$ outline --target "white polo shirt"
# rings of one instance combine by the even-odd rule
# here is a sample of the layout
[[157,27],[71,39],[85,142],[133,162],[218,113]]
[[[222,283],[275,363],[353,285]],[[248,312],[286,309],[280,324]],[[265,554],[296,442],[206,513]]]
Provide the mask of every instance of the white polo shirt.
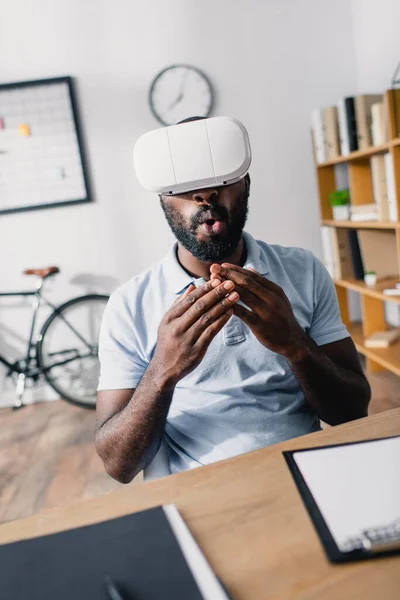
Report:
[[[179,381],[175,389],[166,424],[164,437],[172,473],[223,459],[318,430],[320,426],[318,417],[308,404],[287,360],[282,356],[265,348],[238,317],[233,316],[212,341],[203,360],[195,370]],[[99,390],[136,388],[153,356],[157,340],[157,331],[161,320],[177,296],[193,283],[197,286],[204,283],[204,279],[194,279],[181,267],[176,255],[177,245],[176,241],[170,248],[165,258],[132,278],[113,293],[105,311],[101,328],[99,353],[101,366]],[[341,320],[334,284],[323,264],[308,250],[271,245],[254,239],[248,232],[242,232],[247,249],[247,258],[244,268],[251,267],[283,288],[291,303],[296,319],[307,334],[320,346],[345,338],[349,335]]]

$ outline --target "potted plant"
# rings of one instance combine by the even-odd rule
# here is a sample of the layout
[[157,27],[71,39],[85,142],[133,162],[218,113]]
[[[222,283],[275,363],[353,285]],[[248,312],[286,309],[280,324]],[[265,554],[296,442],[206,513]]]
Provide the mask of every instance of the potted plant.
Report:
[[342,221],[350,219],[350,193],[348,189],[344,189],[340,190],[335,190],[329,194],[329,203],[332,207],[333,213],[333,219],[337,221]]
[[365,284],[368,286],[372,286],[376,285],[377,279],[377,275],[375,271],[369,271],[365,273],[364,278]]

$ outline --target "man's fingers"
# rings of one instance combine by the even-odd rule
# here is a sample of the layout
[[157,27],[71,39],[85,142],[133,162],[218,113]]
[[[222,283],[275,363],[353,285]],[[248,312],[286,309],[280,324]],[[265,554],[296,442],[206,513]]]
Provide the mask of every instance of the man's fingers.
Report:
[[238,317],[251,328],[255,326],[258,320],[257,316],[253,313],[241,305],[235,304],[233,308],[233,313]]
[[193,346],[202,347],[205,345],[208,347],[212,340],[230,319],[233,313],[233,309],[232,308],[222,314],[206,328],[199,337],[197,341]]
[[197,288],[193,286],[193,289],[187,291],[188,293],[180,297],[178,302],[174,303],[171,308],[168,317],[173,318],[181,317],[194,307],[194,308],[190,314],[195,315],[197,319],[200,313],[217,302],[232,290],[231,289],[227,290],[224,286],[227,282],[223,281],[223,285],[220,280],[212,280]]
[[[180,316],[195,300],[206,292],[203,288],[203,286],[196,288],[195,284],[190,284],[183,294],[177,297],[172,305],[173,313],[174,316]],[[189,297],[190,293],[192,295]]]
[[250,277],[262,287],[269,291],[280,293],[282,288],[258,273],[253,269],[247,269],[228,263],[224,263],[221,265],[215,264],[211,265],[210,272],[218,277],[222,279],[228,278],[236,283],[239,283],[238,277]]
[[223,279],[226,277],[235,283],[235,286],[244,302],[248,301],[249,305],[253,308],[261,307],[261,303],[270,303],[272,299],[272,295],[271,291],[261,284],[259,280],[264,278],[252,271],[238,267],[239,271],[232,268],[226,269],[222,269],[216,274]]
[[255,313],[259,315],[263,314],[269,307],[272,298],[262,298],[257,295],[247,288],[243,288],[236,284],[235,289],[239,294],[242,302],[247,306]]
[[227,296],[222,298],[221,301],[214,305],[201,315],[196,315],[190,327],[189,331],[193,345],[197,341],[204,331],[208,328],[224,314],[231,311],[232,308],[239,299],[239,295],[235,290]]
[[182,300],[183,299],[192,291],[196,288],[194,284],[190,284],[188,288],[185,291],[185,292],[176,298],[173,304],[175,304]]
[[[234,285],[232,282],[223,282],[199,299],[180,317],[180,326],[184,332],[194,325],[196,325],[195,329],[201,330],[222,313],[229,309],[233,303],[238,300],[239,296],[233,291]],[[211,286],[215,283],[211,281]]]

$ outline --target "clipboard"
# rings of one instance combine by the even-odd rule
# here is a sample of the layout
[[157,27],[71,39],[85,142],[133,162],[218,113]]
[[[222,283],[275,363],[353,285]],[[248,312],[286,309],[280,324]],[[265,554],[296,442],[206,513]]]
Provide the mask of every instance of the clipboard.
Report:
[[[400,554],[400,436],[394,436],[365,441],[332,445],[293,451],[284,451],[283,454],[306,508],[317,532],[328,559],[335,564]],[[362,515],[355,513],[357,498],[364,490],[365,505],[361,508]],[[347,488],[350,496],[340,498],[340,492]],[[380,461],[386,457],[386,465],[380,468]],[[373,490],[374,479],[381,488]],[[365,494],[366,489],[372,490],[370,494]],[[343,533],[347,528],[348,532],[347,538]],[[364,455],[365,463],[359,462]],[[344,524],[340,523],[341,513]],[[378,503],[382,502],[382,511]],[[341,528],[341,535],[337,534]]]

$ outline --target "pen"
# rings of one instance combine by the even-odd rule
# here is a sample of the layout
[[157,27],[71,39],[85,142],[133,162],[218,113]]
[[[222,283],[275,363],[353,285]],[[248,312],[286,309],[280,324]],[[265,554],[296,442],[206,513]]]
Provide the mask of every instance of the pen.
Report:
[[110,600],[128,600],[128,598],[124,595],[122,595],[115,582],[109,577],[107,577],[105,581],[106,588],[108,596]]

